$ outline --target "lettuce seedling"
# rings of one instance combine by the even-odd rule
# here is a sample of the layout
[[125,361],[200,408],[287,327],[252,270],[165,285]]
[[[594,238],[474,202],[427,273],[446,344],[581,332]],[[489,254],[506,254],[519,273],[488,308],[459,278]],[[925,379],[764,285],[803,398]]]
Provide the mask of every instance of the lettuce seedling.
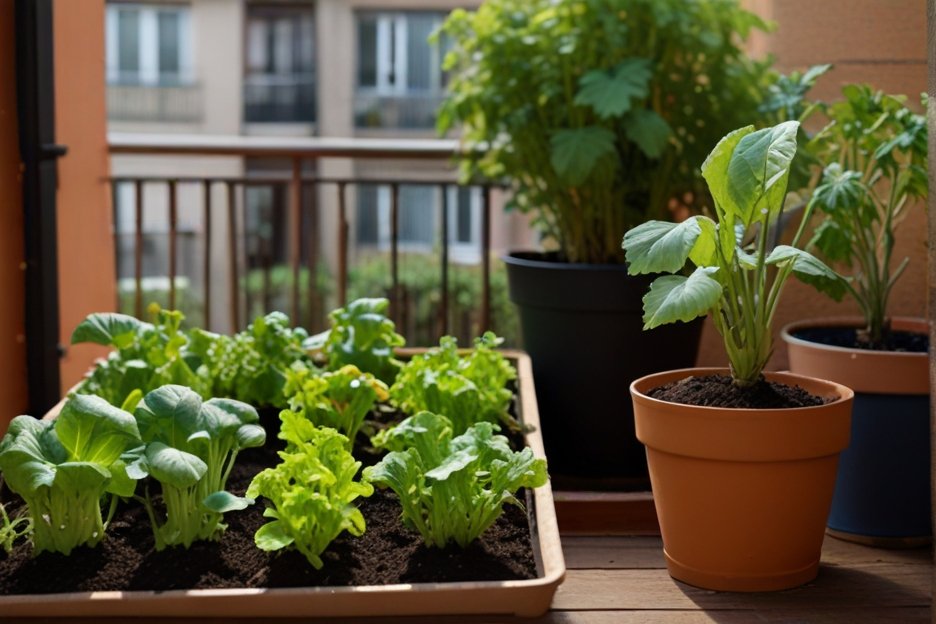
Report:
[[286,407],[288,397],[284,393],[287,372],[297,361],[311,368],[312,364],[302,344],[309,337],[303,328],[290,328],[288,316],[280,312],[273,312],[258,318],[244,331],[232,336],[219,335],[197,329],[190,332],[191,338],[190,353],[198,359],[197,369],[199,376],[210,388],[210,396],[228,397],[259,406]]
[[364,479],[382,487],[389,487],[398,495],[403,509],[402,515],[405,525],[420,533],[427,545],[443,548],[452,541],[465,548],[496,521],[506,504],[522,505],[514,494],[522,487],[536,488],[547,482],[546,460],[535,458],[529,446],[518,453],[511,450],[505,437],[494,434],[494,426],[487,422],[477,422],[453,440],[451,423],[446,417],[427,412],[422,412],[405,420],[384,437],[383,446],[391,451],[381,462],[364,470]]
[[[264,496],[274,505],[265,509],[264,516],[273,520],[263,525],[255,534],[255,544],[264,551],[273,551],[294,546],[317,570],[324,566],[321,555],[332,541],[344,530],[356,537],[364,533],[365,523],[362,513],[353,503],[358,497],[368,497],[374,492],[370,483],[353,481],[361,465],[348,451],[349,439],[330,428],[317,428],[297,413],[284,410],[281,415],[291,443],[290,449],[279,453],[282,461],[276,467],[264,470],[253,479],[247,491],[247,496],[253,498]],[[291,418],[292,423],[301,426],[302,432],[290,429],[286,422]]]
[[140,444],[140,434],[133,416],[95,396],[77,394],[69,398],[55,421],[38,420],[29,416],[17,416],[10,424],[7,434],[0,443],[0,468],[10,489],[24,499],[33,522],[32,538],[34,555],[46,551],[68,554],[79,545],[95,546],[103,538],[106,525],[101,509],[102,498],[112,495],[108,522],[113,513],[117,497],[130,497],[134,492],[138,476],[120,457]]
[[352,302],[345,307],[332,311],[329,316],[332,327],[328,332],[313,337],[306,343],[309,348],[322,348],[328,362],[328,370],[334,371],[350,364],[362,371],[370,373],[387,384],[392,384],[401,366],[401,362],[394,358],[393,348],[405,345],[405,339],[395,331],[395,324],[385,315],[390,301],[382,298],[362,298]]
[[145,446],[139,458],[139,468],[161,483],[165,515],[161,522],[148,489],[143,500],[153,527],[157,550],[174,545],[190,546],[193,541],[213,539],[223,532],[222,513],[245,508],[251,501],[225,492],[226,483],[240,449],[263,446],[266,432],[257,423],[259,419],[256,410],[247,404],[229,399],[212,399],[203,402],[197,393],[186,387],[167,385],[148,393],[137,406],[135,414]]
[[386,401],[389,397],[387,386],[369,373],[362,373],[356,366],[347,365],[336,371],[316,376],[307,368],[297,367],[288,372],[285,393],[290,397],[290,409],[301,413],[315,425],[336,429],[348,438],[348,451],[352,449],[354,440],[366,416],[377,401]]
[[459,354],[455,338],[448,336],[441,338],[439,347],[431,349],[425,354],[413,357],[402,369],[390,391],[392,400],[404,413],[412,415],[424,410],[445,415],[452,423],[455,434],[460,434],[473,424],[482,421],[495,423],[502,422],[515,429],[517,425],[508,412],[513,393],[506,387],[509,381],[516,379],[516,371],[504,356],[494,349],[503,341],[491,332],[487,332],[475,341],[475,348],[464,355]]
[[177,384],[191,387],[204,396],[209,393],[209,384],[197,375],[187,358],[187,338],[180,328],[184,316],[181,312],[156,309],[153,323],[143,322],[131,316],[114,313],[98,313],[90,315],[75,328],[71,340],[72,344],[93,343],[116,348],[105,360],[101,360],[77,391],[81,393],[101,396],[113,405],[120,406],[135,389],[145,393],[167,384]]

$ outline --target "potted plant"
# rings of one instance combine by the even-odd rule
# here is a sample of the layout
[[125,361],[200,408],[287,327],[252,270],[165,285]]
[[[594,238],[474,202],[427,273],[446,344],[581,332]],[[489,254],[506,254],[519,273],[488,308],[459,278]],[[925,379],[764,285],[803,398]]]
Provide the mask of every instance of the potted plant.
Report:
[[[626,232],[623,245],[633,273],[677,273],[656,278],[643,301],[646,328],[710,315],[723,338],[731,368],[677,370],[646,376],[631,383],[637,436],[646,446],[651,480],[669,572],[674,578],[708,589],[742,591],[779,590],[808,582],[816,576],[839,452],[847,446],[852,392],[841,384],[788,373],[764,373],[772,348],[771,322],[785,282],[792,275],[834,294],[845,288],[843,279],[813,256],[793,245],[769,245],[769,231],[782,214],[799,123],[794,121],[756,131],[750,125],[724,136],[701,167],[714,200],[717,222],[701,215],[678,223],[651,221]],[[680,274],[687,262],[696,267],[688,275]]]
[[439,112],[438,125],[442,133],[458,125],[464,145],[463,175],[508,180],[511,193],[508,207],[529,214],[551,252],[515,252],[506,256],[511,300],[519,306],[524,346],[532,358],[552,471],[561,475],[630,478],[646,484],[646,460],[634,437],[629,404],[610,406],[606,389],[651,372],[695,364],[702,322],[641,332],[640,298],[651,280],[646,276],[628,276],[618,234],[649,219],[683,218],[702,209],[709,200],[697,170],[710,146],[731,128],[770,116],[771,111],[759,111],[770,75],[769,63],[747,59],[742,46],[750,31],[768,26],[733,0],[629,0],[617,3],[543,0],[489,0],[474,12],[454,11],[440,31],[451,49],[444,65],[450,72],[449,95]]
[[825,165],[811,199],[821,218],[810,242],[825,258],[851,271],[845,288],[862,313],[862,318],[823,319],[793,323],[782,330],[793,372],[835,380],[855,390],[852,443],[842,457],[829,523],[830,531],[834,536],[877,545],[908,545],[931,540],[928,323],[923,319],[892,318],[887,305],[893,287],[908,265],[909,257],[897,263],[893,257],[896,227],[927,195],[927,128],[925,116],[910,111],[903,97],[888,95],[861,84],[844,87],[842,100],[818,108],[829,121],[811,140],[809,145],[818,162]]

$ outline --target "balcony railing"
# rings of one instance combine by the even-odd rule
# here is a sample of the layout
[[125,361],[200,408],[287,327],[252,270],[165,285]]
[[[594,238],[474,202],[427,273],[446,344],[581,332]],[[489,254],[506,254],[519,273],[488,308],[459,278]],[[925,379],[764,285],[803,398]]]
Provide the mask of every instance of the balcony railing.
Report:
[[279,75],[274,74],[255,74],[244,77],[244,118],[247,123],[311,123],[315,121],[316,113],[316,95],[314,75],[308,74]]
[[354,107],[356,128],[430,129],[435,126],[436,112],[444,97],[443,93],[425,93],[419,92],[396,94],[384,94],[366,90],[359,90],[355,95]]
[[110,121],[174,122],[198,122],[202,116],[201,88],[197,85],[142,85],[108,84],[107,89],[107,108]]
[[[480,262],[468,273],[457,273],[458,282],[477,279],[478,296],[471,301],[472,309],[466,311],[464,301],[456,301],[449,286],[454,272],[466,270],[450,261],[449,189],[457,185],[453,169],[443,178],[396,177],[392,179],[360,176],[330,177],[316,175],[318,161],[331,158],[390,161],[410,160],[449,161],[459,146],[455,140],[224,137],[110,134],[111,155],[228,156],[289,162],[288,174],[232,177],[202,175],[168,176],[123,176],[111,178],[117,207],[118,190],[132,190],[132,224],[116,222],[115,235],[118,249],[124,248],[124,266],[117,269],[124,278],[124,310],[140,316],[148,303],[147,284],[159,283],[169,289],[164,304],[174,309],[179,303],[179,281],[180,216],[200,215],[200,265],[187,275],[200,284],[201,293],[186,292],[184,297],[201,299],[199,314],[207,328],[212,326],[212,306],[226,307],[227,328],[242,329],[254,314],[279,307],[298,323],[315,332],[326,326],[328,307],[347,303],[349,292],[351,214],[349,210],[349,193],[363,183],[389,188],[390,245],[385,254],[388,272],[383,292],[367,292],[368,296],[387,296],[391,302],[390,315],[404,332],[413,326],[416,306],[432,311],[427,343],[449,332],[466,337],[496,326],[491,315],[491,211],[492,185],[479,184],[481,199]],[[438,285],[433,301],[415,301],[401,278],[401,263],[405,260],[400,243],[400,187],[406,185],[427,185],[440,189],[439,235],[432,262],[420,261],[420,268],[438,267]],[[159,249],[168,254],[166,273],[159,272],[159,280],[145,280],[143,262],[144,238],[148,230],[159,229]],[[247,222],[246,195],[256,189],[270,189],[273,201],[259,218],[267,220],[260,228]],[[270,229],[269,217],[279,215],[284,223],[284,261],[277,265],[269,236],[258,236],[258,229]],[[165,196],[165,221],[152,227],[151,207],[146,205],[144,189],[158,187]],[[212,284],[226,278],[226,301],[212,301]],[[223,220],[219,224],[212,202],[226,203]],[[334,241],[331,258],[323,252],[324,242]],[[225,250],[211,249],[223,235]],[[285,292],[273,293],[276,284],[285,285]],[[217,265],[218,256],[225,258],[224,266]],[[132,261],[127,258],[127,249],[132,249]],[[191,233],[185,241],[192,248]]]

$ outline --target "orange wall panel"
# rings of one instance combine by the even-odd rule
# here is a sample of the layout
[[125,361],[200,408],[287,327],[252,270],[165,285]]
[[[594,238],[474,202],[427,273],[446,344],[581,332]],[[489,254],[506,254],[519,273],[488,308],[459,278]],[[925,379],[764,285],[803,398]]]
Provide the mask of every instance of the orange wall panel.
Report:
[[[67,345],[73,328],[90,312],[114,310],[116,303],[115,267],[110,186],[106,179],[109,174],[105,88],[105,0],[54,0],[56,139],[68,147],[68,154],[58,162],[59,188],[57,197],[60,312],[60,333],[62,343]],[[106,354],[106,349],[89,345],[69,346],[61,366],[63,392],[79,381],[95,358]]]
[[14,21],[14,0],[0,0],[0,198],[0,261],[0,297],[4,303],[0,307],[0,435],[4,432],[9,420],[26,410],[28,402],[24,329],[24,279],[21,265],[24,255],[23,221],[16,105]]

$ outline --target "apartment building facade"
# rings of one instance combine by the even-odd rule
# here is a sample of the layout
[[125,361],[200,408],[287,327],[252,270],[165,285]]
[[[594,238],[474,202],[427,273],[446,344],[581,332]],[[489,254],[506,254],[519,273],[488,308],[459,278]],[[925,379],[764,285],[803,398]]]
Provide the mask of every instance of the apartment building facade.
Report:
[[[111,134],[169,134],[207,136],[435,138],[435,110],[444,97],[446,77],[442,67],[445,41],[429,41],[452,8],[477,6],[478,0],[206,0],[133,2],[110,0],[106,13],[108,126]],[[176,157],[112,155],[119,271],[123,291],[132,288],[136,188],[120,178],[140,176],[177,177],[179,285],[200,293],[205,285],[196,266],[202,256],[204,240],[204,187],[183,181],[195,177],[256,179],[238,199],[246,243],[243,271],[264,262],[286,262],[285,189],[261,181],[289,175],[289,161],[220,156]],[[330,178],[398,181],[398,238],[400,251],[428,254],[439,248],[443,205],[447,211],[449,256],[454,263],[477,264],[481,258],[481,189],[434,184],[454,177],[450,161],[357,160],[332,158],[306,164],[304,173]],[[347,188],[350,257],[358,259],[388,251],[390,243],[391,186],[384,184],[352,184]],[[143,185],[143,270],[153,290],[166,286],[168,188],[162,184]],[[334,264],[337,253],[337,196],[325,185],[304,197],[304,203],[317,205],[319,248],[326,266]],[[498,209],[503,199],[495,192],[491,231],[493,250],[535,244],[526,220]],[[223,266],[229,234],[220,215],[211,231],[211,254]],[[226,201],[224,185],[213,185],[213,211],[222,211]],[[209,285],[211,296],[226,300],[226,281],[218,278]],[[213,308],[210,327],[229,330],[224,312]],[[404,181],[434,182],[430,184],[408,184]]]

